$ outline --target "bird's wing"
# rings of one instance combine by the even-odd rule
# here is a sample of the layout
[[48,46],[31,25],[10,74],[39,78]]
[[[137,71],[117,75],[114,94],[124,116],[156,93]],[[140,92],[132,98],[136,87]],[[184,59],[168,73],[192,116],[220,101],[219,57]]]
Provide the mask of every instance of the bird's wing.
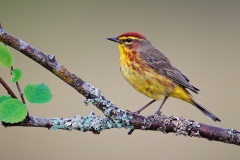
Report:
[[196,93],[199,91],[196,87],[192,86],[189,82],[189,79],[180,71],[176,68],[172,66],[170,62],[166,56],[158,50],[153,48],[148,50],[143,51],[139,51],[141,57],[145,62],[145,63],[153,69],[158,73],[165,76],[170,79],[182,86],[191,90]]

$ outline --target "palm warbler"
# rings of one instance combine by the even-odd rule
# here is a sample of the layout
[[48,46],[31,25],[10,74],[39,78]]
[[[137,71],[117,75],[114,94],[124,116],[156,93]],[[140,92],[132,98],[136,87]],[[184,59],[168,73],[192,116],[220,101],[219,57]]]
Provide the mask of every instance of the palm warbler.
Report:
[[119,51],[120,49],[120,69],[123,76],[137,91],[153,99],[153,100],[137,111],[138,114],[144,109],[157,100],[163,100],[159,108],[155,114],[156,117],[160,114],[160,110],[165,102],[169,96],[177,98],[187,102],[193,105],[199,109],[203,113],[207,116],[214,121],[220,121],[220,119],[204,107],[198,102],[194,99],[187,89],[188,89],[195,93],[198,93],[199,89],[190,84],[189,79],[179,70],[173,66],[165,55],[157,49],[142,35],[136,32],[126,32],[115,38],[109,38],[107,39],[118,43]]

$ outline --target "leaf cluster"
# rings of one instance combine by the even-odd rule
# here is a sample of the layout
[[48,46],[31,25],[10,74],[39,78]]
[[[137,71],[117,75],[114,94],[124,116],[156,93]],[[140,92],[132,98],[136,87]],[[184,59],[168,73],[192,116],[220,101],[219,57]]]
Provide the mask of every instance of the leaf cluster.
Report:
[[[20,95],[24,96],[22,97],[22,102],[19,98],[15,98],[11,95],[1,95],[0,98],[0,121],[2,121],[6,123],[16,123],[21,121],[25,119],[28,113],[28,108],[24,100],[23,102],[24,97],[28,100],[29,103],[36,103],[40,104],[49,102],[51,100],[52,96],[50,89],[46,84],[29,84],[24,87],[24,94],[20,93]],[[0,44],[0,67],[2,67],[5,69],[10,69],[12,76],[11,82],[13,83],[17,83],[17,86],[19,86],[19,81],[22,77],[22,70],[18,68],[14,69],[13,68],[14,58],[10,50],[5,44],[1,43]],[[10,88],[9,85],[6,89],[9,94],[9,92]],[[6,82],[3,83],[7,84]],[[3,82],[2,78],[1,79]]]

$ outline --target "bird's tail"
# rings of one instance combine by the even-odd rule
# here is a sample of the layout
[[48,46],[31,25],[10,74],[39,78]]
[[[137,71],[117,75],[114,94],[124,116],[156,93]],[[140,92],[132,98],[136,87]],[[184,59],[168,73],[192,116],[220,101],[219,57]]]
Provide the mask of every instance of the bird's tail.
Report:
[[220,119],[204,107],[192,97],[190,93],[184,88],[180,86],[178,87],[172,92],[170,96],[183,100],[195,106],[203,113],[211,119],[211,120],[216,121],[221,121]]
[[204,107],[198,102],[194,99],[195,98],[190,97],[191,100],[193,105],[197,107],[198,109],[212,120],[215,121],[220,121],[218,122],[222,121],[216,116]]

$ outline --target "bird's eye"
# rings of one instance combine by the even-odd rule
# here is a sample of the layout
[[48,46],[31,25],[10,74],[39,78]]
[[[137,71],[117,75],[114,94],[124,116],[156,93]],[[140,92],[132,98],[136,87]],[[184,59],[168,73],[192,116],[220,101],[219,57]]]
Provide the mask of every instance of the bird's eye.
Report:
[[129,38],[127,38],[126,41],[127,42],[129,43],[132,42],[133,39]]

